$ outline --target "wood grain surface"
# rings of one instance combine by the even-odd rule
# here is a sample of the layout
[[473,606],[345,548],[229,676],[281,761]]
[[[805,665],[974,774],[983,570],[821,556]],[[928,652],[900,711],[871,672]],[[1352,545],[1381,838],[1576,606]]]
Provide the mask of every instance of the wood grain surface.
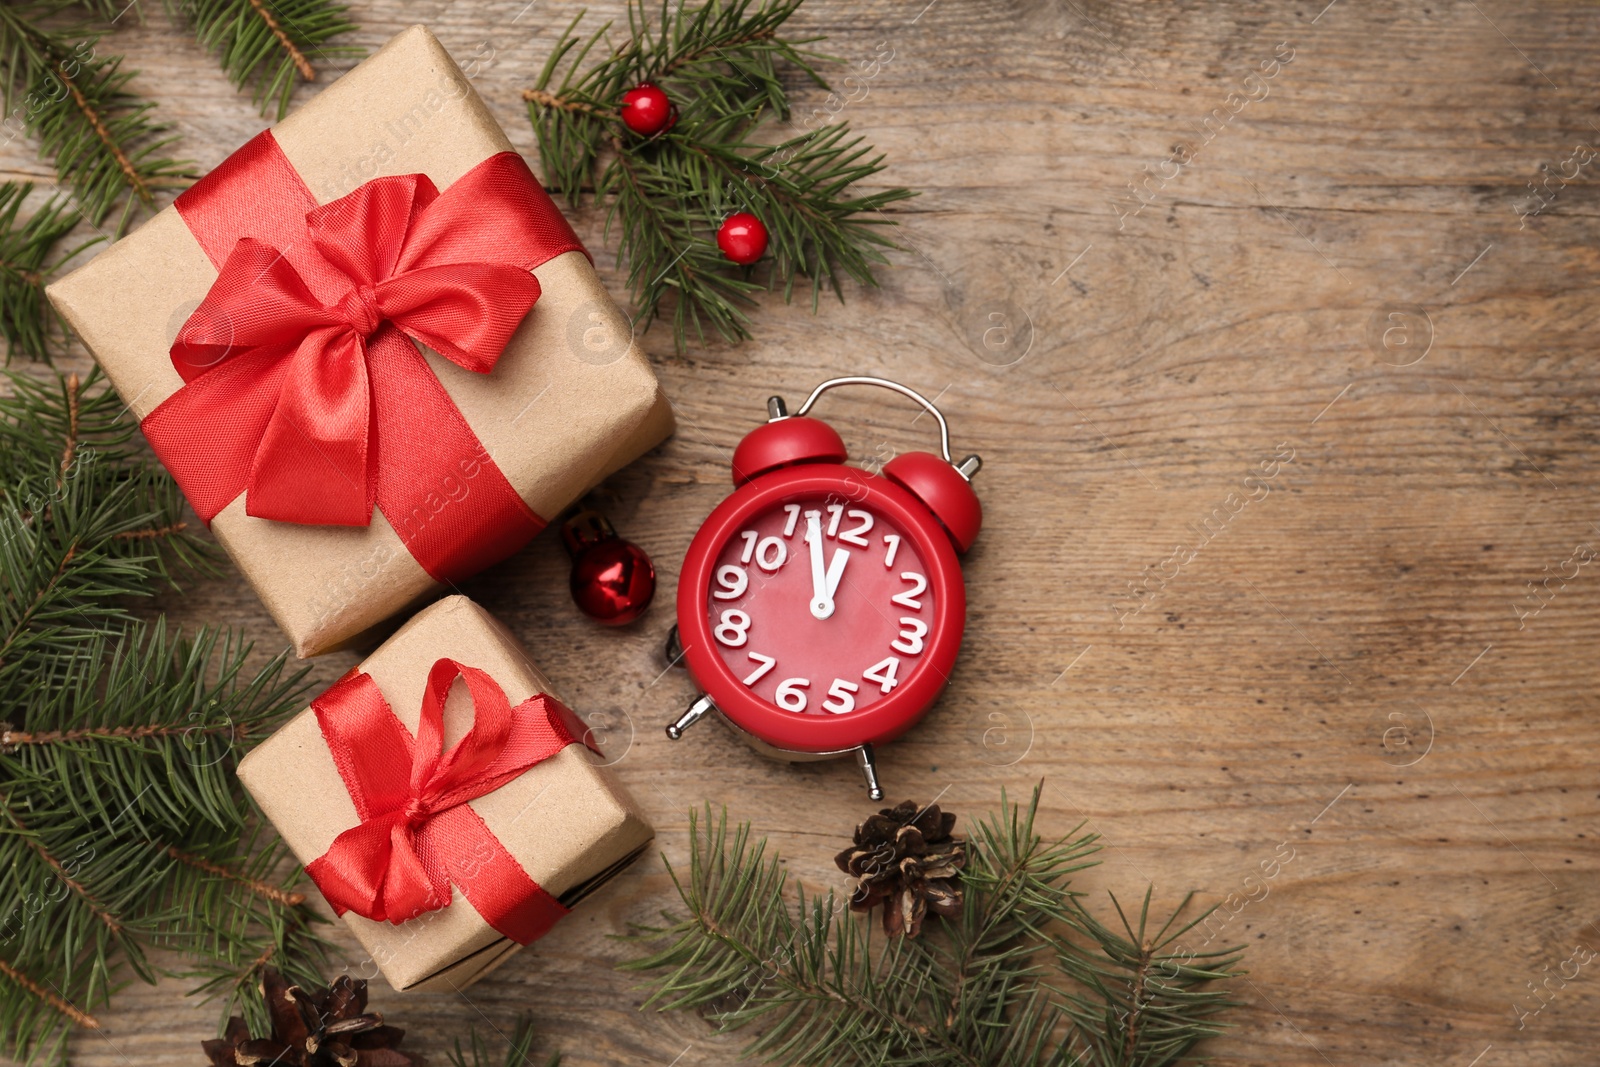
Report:
[[[1573,148],[1600,140],[1600,11],[1588,3],[1481,0],[1117,3],[1106,0],[813,0],[796,19],[848,65],[893,51],[839,112],[889,156],[883,181],[922,190],[895,213],[903,246],[877,292],[854,289],[816,314],[768,299],[745,346],[698,345],[679,357],[662,327],[645,336],[682,423],[676,438],[602,487],[612,520],[659,563],[660,603],[638,626],[616,633],[586,623],[567,600],[565,554],[551,535],[464,588],[516,630],[571,704],[607,729],[670,857],[685,855],[687,809],[709,801],[755,823],[809,888],[839,887],[830,858],[869,805],[852,764],[770,764],[711,722],[674,745],[661,731],[693,694],[660,657],[681,556],[700,520],[727,494],[729,453],[774,392],[794,399],[830,374],[885,374],[941,399],[959,450],[981,452],[985,531],[965,563],[971,607],[966,644],[949,692],[919,728],[880,754],[888,791],[975,815],[1044,779],[1045,826],[1063,833],[1084,819],[1108,847],[1079,888],[1231,903],[1224,936],[1249,944],[1237,1029],[1207,1049],[1221,1064],[1591,1065],[1600,1046],[1600,962],[1533,992],[1583,945],[1600,951],[1600,720],[1596,708],[1600,527],[1600,401],[1593,381],[1600,187]],[[734,1064],[741,1039],[713,1036],[698,1018],[639,1013],[635,984],[611,968],[631,950],[608,938],[675,901],[658,858],[639,865],[468,996],[374,996],[435,1061],[473,1025],[506,1031],[526,1011],[573,1065]],[[565,0],[353,0],[363,46],[422,21],[461,59],[481,58],[476,83],[522,151],[536,152],[519,96],[578,3]],[[143,0],[111,37],[204,169],[266,124],[153,0]],[[122,992],[101,1033],[74,1039],[75,1063],[194,1065],[215,1017],[176,980]],[[825,412],[859,459],[930,445],[931,427],[893,397],[831,396]],[[179,620],[243,626],[265,654],[282,641],[248,589],[232,573],[160,603]],[[621,279],[592,212],[575,219],[619,300]],[[0,153],[0,171],[50,178],[28,144]],[[1565,174],[1526,219],[1543,165]],[[320,683],[356,662],[347,652],[314,663]],[[797,85],[803,115],[828,104],[825,92]],[[1261,861],[1293,855],[1263,882]]]

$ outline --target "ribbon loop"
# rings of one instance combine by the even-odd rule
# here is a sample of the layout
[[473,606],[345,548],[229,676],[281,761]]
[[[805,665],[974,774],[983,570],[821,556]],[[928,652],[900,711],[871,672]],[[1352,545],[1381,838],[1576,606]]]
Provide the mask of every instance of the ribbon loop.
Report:
[[[374,178],[343,197],[304,215],[311,242],[323,259],[347,278],[374,282],[393,275],[409,235],[423,212],[439,199],[439,192],[430,179],[421,174]],[[477,252],[461,259],[468,262],[493,253]]]
[[[467,803],[494,791],[581,738],[573,714],[546,694],[538,694],[512,708],[498,684],[484,671],[442,658],[430,670],[415,740],[398,720],[369,675],[353,670],[312,703],[322,732],[361,822],[340,834],[325,854],[307,865],[307,871],[338,914],[352,912],[372,920],[398,924],[449,904],[453,884],[495,930],[523,944],[535,940],[566,910],[532,880]],[[447,750],[443,749],[443,711],[456,678],[464,680],[473,702],[474,718],[469,732]]]

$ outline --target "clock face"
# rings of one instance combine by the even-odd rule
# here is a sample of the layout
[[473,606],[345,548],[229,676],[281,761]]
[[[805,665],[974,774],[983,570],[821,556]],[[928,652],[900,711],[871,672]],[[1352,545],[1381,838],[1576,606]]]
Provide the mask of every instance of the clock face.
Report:
[[712,561],[704,607],[715,653],[749,694],[789,715],[831,717],[867,709],[913,678],[935,638],[940,595],[916,539],[869,497],[857,503],[832,493],[802,493],[781,497],[737,524]]

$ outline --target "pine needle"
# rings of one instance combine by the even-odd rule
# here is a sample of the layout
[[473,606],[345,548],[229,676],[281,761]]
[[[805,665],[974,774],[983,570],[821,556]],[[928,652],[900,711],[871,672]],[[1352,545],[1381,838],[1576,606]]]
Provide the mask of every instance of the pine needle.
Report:
[[[703,340],[709,330],[732,342],[749,336],[748,310],[755,292],[777,288],[790,301],[798,279],[808,279],[813,312],[825,286],[843,300],[843,279],[870,286],[893,244],[883,231],[893,223],[882,210],[915,194],[900,187],[851,196],[853,187],[883,171],[883,159],[840,121],[772,145],[759,136],[768,118],[787,123],[791,115],[784,77],[796,74],[826,89],[817,67],[830,58],[807,48],[821,38],[786,39],[782,30],[802,0],[715,0],[700,6],[663,3],[658,16],[631,0],[627,42],[610,49],[610,22],[588,35],[577,34],[581,13],[563,30],[533,87],[523,93],[539,145],[546,181],[576,208],[588,190],[606,207],[606,234],[616,223],[638,321],[648,325],[670,304],[675,344],[683,352],[690,334]],[[622,124],[619,109],[624,92],[647,80],[662,87],[681,112],[675,126],[644,141]],[[724,257],[714,239],[723,219],[742,210],[756,215],[769,229],[769,252],[755,268],[738,268]]]

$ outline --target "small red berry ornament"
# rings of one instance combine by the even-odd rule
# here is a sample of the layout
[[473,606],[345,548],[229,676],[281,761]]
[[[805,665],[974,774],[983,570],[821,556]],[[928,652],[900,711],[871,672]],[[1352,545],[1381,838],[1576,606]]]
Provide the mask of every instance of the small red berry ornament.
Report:
[[655,569],[647,554],[637,546],[620,538],[605,517],[593,510],[581,510],[563,523],[561,536],[573,562],[569,588],[575,603],[585,614],[605,625],[620,626],[637,620],[651,604],[656,585]]
[[651,137],[672,127],[677,120],[677,111],[664,91],[651,83],[642,83],[623,95],[620,111],[624,123],[634,132],[645,137]]
[[740,265],[752,265],[764,255],[768,244],[768,231],[764,224],[753,214],[746,212],[738,212],[728,217],[722,224],[718,232],[717,241],[720,248],[728,259]]

